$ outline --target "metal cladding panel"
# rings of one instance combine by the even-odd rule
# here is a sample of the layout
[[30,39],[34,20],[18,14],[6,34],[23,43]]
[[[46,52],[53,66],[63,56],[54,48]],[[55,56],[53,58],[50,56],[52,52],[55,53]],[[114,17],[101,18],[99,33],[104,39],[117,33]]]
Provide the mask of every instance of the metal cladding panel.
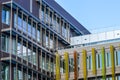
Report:
[[90,34],[90,32],[83,26],[73,17],[66,11],[56,2],[53,0],[44,0],[47,4],[57,12],[58,12],[58,14],[62,15],[66,20],[77,28],[84,34]]

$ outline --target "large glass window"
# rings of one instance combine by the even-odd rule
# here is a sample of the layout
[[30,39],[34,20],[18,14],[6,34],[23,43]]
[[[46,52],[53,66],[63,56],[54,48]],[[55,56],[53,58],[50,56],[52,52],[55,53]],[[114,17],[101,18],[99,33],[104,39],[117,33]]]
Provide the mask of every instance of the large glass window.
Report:
[[17,24],[18,22],[17,26],[18,24],[18,29],[22,30],[22,16],[20,12],[18,15],[18,21]]
[[2,45],[1,46],[2,50],[6,52],[9,52],[9,37],[5,35],[2,35],[1,40]]
[[42,21],[44,21],[44,6],[42,6],[41,17]]
[[42,57],[42,68],[45,69],[45,57]]
[[27,17],[25,16],[23,16],[23,32],[27,33]]
[[73,58],[69,58],[69,71],[72,72],[74,71],[74,62]]
[[23,59],[27,60],[27,50],[26,46],[23,45]]
[[91,55],[87,56],[87,69],[90,70],[91,70],[92,66],[92,62]]
[[28,23],[28,35],[31,36],[32,30],[31,30],[32,28],[31,24],[31,20],[29,18]]
[[31,55],[32,52],[29,48],[28,50],[28,61],[31,62],[32,60],[32,53]]
[[120,50],[116,50],[115,53],[115,64],[119,66],[120,66],[120,58],[119,60],[120,56]]
[[8,8],[4,7],[3,6],[2,13],[2,23],[4,23],[8,25],[10,24],[10,10]]
[[5,64],[2,64],[1,74],[2,78],[2,80],[9,80],[9,66]]
[[110,53],[106,53],[105,56],[106,63],[106,67],[110,67],[111,65]]
[[22,51],[21,53],[22,49],[21,51],[22,47],[22,46],[20,42],[18,42],[17,45],[17,55],[20,57],[22,57]]
[[17,46],[16,39],[14,38],[12,38],[12,53],[15,54],[16,54],[17,50]]
[[33,50],[33,56],[31,57],[33,57],[32,61],[33,59],[33,64],[36,65],[37,63],[36,62],[37,56],[36,58],[36,54]]
[[36,23],[33,23],[32,32],[32,36],[35,40],[36,38]]
[[41,36],[40,31],[40,27],[38,25],[37,34],[37,41],[40,42],[40,34]]
[[23,80],[23,78],[22,71],[18,70],[18,80]]
[[51,36],[50,41],[50,49],[53,49],[53,40]]
[[48,42],[49,44],[48,39],[48,34],[46,37],[46,47],[48,48],[49,47]]

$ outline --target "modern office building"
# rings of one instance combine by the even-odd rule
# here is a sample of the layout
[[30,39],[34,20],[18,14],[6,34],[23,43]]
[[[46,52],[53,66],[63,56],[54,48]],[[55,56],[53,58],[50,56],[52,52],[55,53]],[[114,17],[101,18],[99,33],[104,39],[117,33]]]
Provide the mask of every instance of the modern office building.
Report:
[[58,70],[56,74],[56,79],[61,80],[120,80],[120,30],[115,30],[113,31],[105,32],[96,34],[92,34],[80,36],[74,37],[71,38],[71,44],[69,47],[58,50],[58,54],[56,56],[56,67]]
[[58,4],[53,0],[0,0],[0,80],[54,80],[55,78],[55,53],[58,48],[65,47],[70,45],[70,37],[78,36],[87,34],[91,33],[85,28],[68,13]]

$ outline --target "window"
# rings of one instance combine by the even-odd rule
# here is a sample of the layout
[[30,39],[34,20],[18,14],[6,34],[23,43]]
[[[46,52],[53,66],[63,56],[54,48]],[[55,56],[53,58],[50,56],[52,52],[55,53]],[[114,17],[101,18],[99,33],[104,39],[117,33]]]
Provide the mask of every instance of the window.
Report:
[[32,32],[32,36],[35,40],[36,38],[36,23],[33,23]]
[[22,46],[20,42],[18,42],[17,45],[17,53],[19,57],[23,57],[22,56],[21,48]]
[[42,57],[42,69],[45,69],[45,57]]
[[14,27],[17,27],[17,16],[15,11],[14,16]]
[[12,38],[12,53],[15,54],[16,54],[17,50],[16,47],[17,49],[17,44],[15,38]]
[[42,21],[44,21],[44,6],[42,6],[41,17]]
[[31,51],[32,50],[28,49],[28,61],[31,62],[32,62],[32,58]]
[[32,55],[33,60],[32,58],[33,62],[33,64],[36,65],[36,61],[37,57],[36,58],[36,54],[33,50],[33,57]]
[[9,37],[5,35],[2,35],[1,39],[2,38],[1,40],[2,44],[1,46],[3,51],[8,52],[9,52]]
[[48,49],[49,45],[47,44],[49,44],[48,40],[49,42],[48,38],[48,34],[46,37],[46,46]]
[[101,55],[102,54],[96,54],[96,63],[97,69],[100,69],[102,66],[102,59],[100,58],[102,58]]
[[23,78],[22,71],[18,70],[18,80],[23,80]]
[[27,49],[25,45],[23,45],[23,59],[27,60]]
[[106,53],[105,56],[106,63],[106,67],[110,67],[111,65],[110,53]]
[[2,64],[1,74],[2,80],[9,80],[9,66],[5,64]]
[[28,23],[28,35],[31,36],[31,31],[32,33],[31,28],[32,30],[31,21],[29,18]]
[[115,53],[115,64],[119,66],[120,66],[120,58],[119,60],[120,56],[120,50],[116,50]]
[[40,27],[38,25],[37,34],[37,41],[40,42],[40,34],[41,36],[40,31]]
[[50,49],[53,49],[53,37],[50,37]]
[[10,24],[10,10],[5,7],[3,7],[2,12],[2,23],[4,23],[8,25]]
[[27,33],[27,17],[25,16],[23,16],[23,32]]
[[18,13],[18,23],[17,21],[18,25],[17,23],[18,29],[22,30],[22,17],[21,13]]
[[92,62],[91,55],[87,56],[87,69],[90,70],[91,70],[92,66]]

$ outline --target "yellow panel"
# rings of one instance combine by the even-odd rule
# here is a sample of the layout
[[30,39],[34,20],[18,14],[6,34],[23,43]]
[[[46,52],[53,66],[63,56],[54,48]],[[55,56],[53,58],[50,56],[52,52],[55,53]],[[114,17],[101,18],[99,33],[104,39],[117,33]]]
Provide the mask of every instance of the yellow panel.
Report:
[[60,80],[60,57],[58,53],[56,53],[56,80]]
[[67,52],[64,53],[65,65],[65,80],[69,80],[69,57]]
[[115,69],[114,56],[114,48],[111,44],[110,46],[110,50],[111,58],[111,63],[112,69],[111,67],[112,75],[112,80],[115,80]]
[[82,55],[83,65],[83,72],[84,80],[88,79],[87,78],[87,60],[86,56],[87,58],[87,54],[86,50],[83,49],[82,51]]
[[78,62],[77,61],[78,55],[76,51],[74,51],[74,80],[78,80]]
[[96,74],[96,57],[95,48],[92,48],[92,71],[95,76]]
[[105,50],[103,46],[101,50],[102,58],[102,75],[103,75],[102,79],[105,80],[106,79],[106,75],[105,62]]

